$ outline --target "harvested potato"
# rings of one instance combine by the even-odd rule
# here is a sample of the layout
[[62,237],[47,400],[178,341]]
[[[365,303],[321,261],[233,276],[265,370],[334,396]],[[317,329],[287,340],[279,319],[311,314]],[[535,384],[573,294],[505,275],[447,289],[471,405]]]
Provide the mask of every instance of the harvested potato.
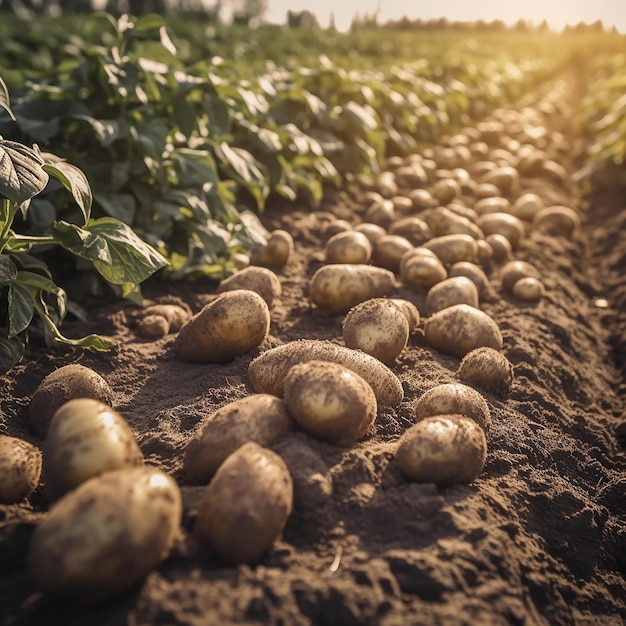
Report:
[[475,238],[466,234],[451,234],[434,237],[422,246],[434,252],[444,265],[451,265],[457,262],[462,261],[476,262],[478,258],[478,245]]
[[470,279],[475,285],[478,291],[479,300],[485,300],[491,296],[493,290],[489,279],[481,267],[473,263],[463,261],[453,264],[450,268],[449,273],[449,277],[453,277],[464,276]]
[[188,305],[177,298],[172,298],[172,302],[162,302],[151,305],[145,308],[141,313],[141,318],[138,324],[137,329],[139,335],[148,338],[160,338],[165,336],[170,333],[178,332],[183,325],[191,316],[191,311]]
[[519,186],[519,175],[516,169],[510,165],[507,165],[495,168],[483,175],[479,181],[480,184],[493,184],[498,188],[499,192],[505,195],[514,192]]
[[341,219],[333,219],[324,224],[322,228],[322,238],[324,242],[328,241],[332,236],[338,233],[352,230],[352,225],[347,220]]
[[225,459],[244,443],[252,441],[264,447],[271,446],[292,429],[292,420],[286,410],[283,400],[270,394],[255,394],[231,402],[212,413],[199,432],[190,440],[185,449],[183,467],[188,482],[192,484],[207,484]]
[[382,226],[372,223],[364,222],[355,226],[354,230],[361,233],[365,235],[373,246],[378,239],[388,233]]
[[444,280],[431,287],[428,292],[426,300],[426,306],[427,314],[431,315],[436,312],[453,305],[462,304],[466,304],[475,307],[479,307],[479,299],[478,290],[475,284],[468,278],[464,276],[456,276]]
[[42,460],[41,453],[37,447],[21,439],[6,435],[0,435],[0,504],[12,504],[17,503],[27,498],[38,485],[41,472]]
[[556,205],[547,207],[541,209],[533,216],[532,223],[533,228],[541,230],[551,235],[570,237],[580,228],[581,222],[579,214],[572,208],[565,206]]
[[377,414],[377,401],[371,386],[360,376],[346,366],[336,363],[324,361],[310,361],[293,366],[288,372],[284,384],[284,401],[288,411],[298,425],[308,433],[318,438],[340,446],[352,445],[366,434],[374,422]]
[[482,182],[477,184],[474,190],[474,196],[479,199],[482,199],[491,197],[500,196],[501,192],[499,188],[495,184],[486,182]]
[[260,345],[268,335],[270,323],[270,315],[268,305],[260,295],[250,290],[237,289],[222,293],[208,304],[182,327],[174,342],[174,348],[182,360],[200,363],[226,363]]
[[399,267],[400,261],[404,254],[414,249],[413,245],[409,240],[402,236],[393,234],[388,234],[379,238],[374,245],[372,257],[373,262],[377,265],[393,272],[397,272]]
[[86,398],[77,398],[67,402],[56,411],[51,421],[43,447],[43,475],[48,495],[54,500],[90,478],[109,471],[141,464],[143,457],[132,431],[123,417],[109,406],[97,400]]
[[504,291],[511,293],[516,282],[522,278],[529,277],[539,279],[539,272],[535,266],[528,262],[520,260],[514,260],[507,263],[501,268],[500,275],[501,285]]
[[511,245],[512,249],[516,249],[519,245],[524,236],[525,232],[524,223],[518,218],[508,213],[490,213],[480,216],[477,220],[477,224],[486,236],[496,234],[502,235],[508,239]]
[[419,398],[415,406],[415,415],[417,420],[439,415],[460,414],[472,418],[483,430],[487,434],[491,426],[492,421],[489,407],[484,397],[477,391],[471,387],[460,383],[443,383],[430,388]]
[[432,235],[430,227],[424,220],[417,216],[408,216],[393,222],[390,228],[389,234],[401,236],[410,242],[414,246],[419,246],[430,239]]
[[511,205],[509,200],[501,196],[490,196],[490,197],[479,199],[473,206],[473,208],[478,215],[497,212],[509,212],[511,208]]
[[433,197],[437,199],[440,203],[444,204],[451,201],[462,193],[459,183],[453,178],[442,178],[434,183],[431,190]]
[[408,481],[434,483],[441,487],[456,484],[470,484],[482,472],[485,463],[487,446],[484,431],[474,420],[466,416],[453,414],[428,417],[406,430],[400,439],[395,455],[395,459],[402,474]]
[[477,386],[501,398],[506,398],[510,391],[514,377],[513,366],[503,353],[493,348],[487,347],[481,347],[467,353],[463,358],[456,373],[460,380],[465,383]]
[[379,201],[374,201],[367,209],[363,217],[363,221],[376,224],[388,230],[391,224],[396,218],[395,208],[392,200],[388,199],[384,199]]
[[418,327],[420,320],[420,313],[417,307],[413,303],[408,300],[400,298],[392,298],[389,300],[399,306],[406,318],[409,326],[409,333],[413,333]]
[[402,351],[406,347],[409,336],[409,323],[406,316],[400,307],[391,300],[382,298],[374,298],[358,304],[350,310],[343,321],[343,340],[347,347],[360,350],[377,358],[384,363],[391,363]]
[[46,594],[79,603],[98,601],[110,598],[140,582],[166,557],[179,531],[182,512],[180,490],[173,479],[156,468],[138,467],[111,471],[91,479],[57,501],[35,530],[30,546],[29,569],[36,584]]
[[435,206],[439,203],[437,201],[427,189],[420,188],[418,189],[414,189],[409,192],[408,196],[412,203],[414,209],[419,210]]
[[485,236],[485,241],[491,246],[493,259],[498,262],[506,262],[510,260],[512,255],[512,247],[510,241],[505,236],[498,233]]
[[487,262],[494,257],[494,251],[491,245],[484,239],[477,240],[478,248],[478,262],[483,263]]
[[403,389],[396,375],[387,367],[377,359],[366,354],[328,341],[306,339],[302,339],[279,346],[266,351],[251,361],[248,371],[253,386],[259,393],[269,393],[280,397],[284,396],[284,383],[287,373],[294,365],[314,360],[338,363],[347,367],[361,376],[372,387],[379,405],[388,406],[398,406],[403,398]]
[[496,322],[488,315],[479,309],[465,304],[457,304],[438,311],[425,321],[425,339],[428,345],[442,353],[462,357],[470,351],[478,347],[487,346],[498,350],[502,348],[502,336]]
[[145,315],[139,322],[137,328],[138,334],[142,337],[152,339],[158,339],[166,336],[170,331],[170,326],[166,318],[160,315]]
[[253,265],[279,268],[285,265],[293,252],[294,246],[294,241],[292,235],[287,231],[280,229],[276,229],[271,232],[267,240],[265,245],[255,250],[251,256],[250,261]]
[[443,280],[447,277],[447,272],[443,264],[434,252],[423,247],[419,247],[405,254],[402,258],[399,267],[400,277],[404,284],[422,287],[429,287]]
[[327,263],[336,264],[361,264],[368,263],[372,255],[372,245],[366,235],[354,230],[334,234],[327,242],[325,248],[325,259]]
[[292,510],[293,500],[293,486],[289,471],[279,455],[251,441],[240,447],[225,460],[206,489],[198,511],[194,533],[199,542],[209,547],[223,563],[231,565],[256,563],[280,535]]
[[93,370],[80,364],[71,364],[59,368],[48,375],[43,379],[33,394],[29,407],[29,421],[33,431],[38,437],[45,438],[49,423],[56,410],[66,402],[74,398],[93,398],[112,405],[113,392],[106,380],[99,374]]
[[433,235],[438,237],[446,235],[457,234],[463,234],[468,235],[477,240],[483,238],[484,236],[480,228],[469,218],[456,212],[448,207],[438,207],[435,209],[431,209],[428,213],[424,212],[423,217],[428,223],[432,231]]
[[530,276],[522,277],[514,283],[511,291],[513,296],[520,301],[529,302],[536,302],[540,300],[545,293],[545,290],[542,282],[537,278]]
[[311,279],[309,287],[309,295],[312,302],[325,312],[332,315],[343,314],[357,304],[371,298],[388,296],[392,294],[395,288],[395,278],[393,272],[383,268],[368,265],[350,264],[332,264],[320,267],[315,273]]
[[511,207],[510,213],[516,217],[527,222],[532,222],[534,217],[539,211],[545,207],[545,203],[541,197],[535,193],[528,192],[530,193],[525,193],[518,197]]
[[270,268],[255,266],[250,266],[236,272],[230,276],[222,280],[216,290],[218,294],[241,289],[253,291],[261,296],[271,310],[282,293],[282,289],[280,281],[277,275]]

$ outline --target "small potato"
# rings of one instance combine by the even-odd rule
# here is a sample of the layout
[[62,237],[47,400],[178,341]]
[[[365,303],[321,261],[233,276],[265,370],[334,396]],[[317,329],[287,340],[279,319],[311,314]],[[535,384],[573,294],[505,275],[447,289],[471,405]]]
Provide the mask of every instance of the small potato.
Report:
[[325,361],[312,361],[293,366],[289,371],[284,383],[284,401],[288,411],[298,425],[308,433],[318,438],[340,446],[350,446],[367,433],[374,422],[377,414],[377,402],[373,390],[363,378],[345,366]]
[[379,266],[394,272],[398,271],[401,258],[407,252],[414,249],[413,245],[409,240],[402,236],[395,234],[387,234],[377,240],[373,248],[372,258],[374,263]]
[[413,333],[418,327],[420,320],[420,313],[417,307],[411,302],[405,299],[399,298],[392,298],[389,300],[399,306],[406,318],[409,326],[409,334]]
[[462,193],[459,183],[453,178],[443,178],[437,181],[432,187],[431,192],[434,198],[436,198],[440,203],[444,204],[451,201]]
[[500,196],[501,192],[499,188],[494,184],[487,182],[483,182],[477,184],[474,190],[474,196],[479,199]]
[[208,304],[182,327],[174,342],[174,347],[181,359],[191,362],[202,363],[226,363],[260,345],[268,335],[270,323],[270,315],[268,305],[260,295],[250,290],[238,289],[222,293]]
[[253,252],[250,259],[251,264],[260,266],[281,268],[286,264],[293,252],[294,246],[294,241],[292,235],[287,231],[280,229],[276,229],[270,233],[265,245]]
[[21,439],[6,435],[0,435],[0,504],[12,504],[20,502],[29,496],[37,486],[40,478],[42,463],[41,453],[37,447]]
[[473,207],[477,214],[480,215],[497,212],[503,212],[505,213],[510,211],[511,205],[509,200],[501,196],[490,196],[492,197],[482,198],[476,202]]
[[392,200],[388,199],[383,199],[383,200],[373,202],[366,211],[363,217],[363,221],[376,224],[388,230],[391,224],[396,218],[395,208]]
[[387,234],[387,232],[382,226],[372,223],[364,222],[355,226],[354,230],[363,234],[367,237],[373,247],[379,238]]
[[513,287],[518,280],[522,278],[529,277],[539,279],[539,272],[535,266],[528,262],[520,260],[515,260],[507,263],[501,268],[500,275],[501,284],[503,290],[509,293],[512,293]]
[[494,168],[484,175],[478,182],[482,184],[494,184],[503,195],[504,195],[514,192],[519,186],[519,175],[516,169],[510,165],[505,165],[505,166]]
[[293,486],[289,471],[279,455],[251,441],[242,445],[224,461],[206,489],[198,510],[194,533],[200,543],[207,546],[227,565],[255,564],[279,537],[291,513],[293,504]]
[[477,219],[477,224],[486,236],[494,234],[498,234],[502,235],[508,239],[511,245],[512,249],[516,249],[519,245],[525,234],[525,230],[523,222],[518,218],[508,213],[489,213],[481,216]]
[[498,350],[502,348],[502,336],[496,322],[488,315],[479,309],[465,304],[457,304],[438,311],[425,321],[425,339],[428,345],[442,353],[462,357],[470,351],[478,347],[487,346]]
[[545,290],[542,282],[538,279],[532,276],[528,276],[519,279],[513,284],[512,291],[512,295],[518,300],[526,302],[536,302],[540,300],[545,293]]
[[449,277],[465,276],[471,280],[475,285],[478,291],[479,300],[484,300],[490,297],[493,291],[489,279],[482,268],[473,263],[467,262],[459,262],[451,265],[449,272]]
[[512,256],[512,247],[509,240],[503,235],[497,233],[485,236],[485,241],[491,246],[493,259],[498,262],[508,262]]
[[32,537],[29,555],[29,569],[36,584],[45,594],[78,603],[94,602],[107,599],[139,583],[167,556],[179,531],[182,511],[180,490],[173,479],[156,468],[137,467],[115,470],[89,480],[59,500],[39,524]]
[[477,241],[478,247],[478,262],[484,263],[490,260],[494,257],[494,253],[493,248],[485,239],[480,239]]
[[159,339],[166,336],[170,331],[170,326],[166,318],[160,315],[145,315],[140,321],[137,327],[137,331],[140,336],[147,339]]
[[539,211],[545,207],[545,204],[542,198],[538,195],[534,193],[526,193],[519,196],[510,209],[510,213],[519,219],[528,222],[532,222],[534,217]]
[[580,229],[581,221],[577,212],[572,208],[565,206],[556,205],[543,208],[536,213],[531,221],[534,228],[555,236],[563,236],[570,238],[574,233]]
[[410,242],[414,246],[420,246],[432,237],[432,233],[428,224],[422,218],[415,216],[410,216],[394,221],[390,227],[389,234],[401,236]]
[[372,256],[372,245],[365,234],[352,230],[339,233],[331,237],[327,242],[325,248],[325,259],[327,263],[336,264],[364,264],[369,262]]
[[400,307],[391,300],[382,298],[374,298],[358,304],[349,311],[343,322],[343,339],[346,346],[353,349],[358,349],[378,359],[385,364],[389,364],[399,355],[406,346],[409,338],[409,323],[406,316]]
[[320,267],[315,273],[311,279],[309,287],[309,294],[311,301],[323,311],[331,315],[343,314],[357,304],[371,298],[388,296],[392,294],[395,288],[395,278],[393,272],[383,268],[368,265],[356,264],[332,264]]
[[186,477],[190,484],[208,484],[223,461],[238,448],[245,443],[252,441],[264,447],[271,446],[292,429],[293,423],[285,408],[283,400],[270,394],[254,394],[229,403],[214,412],[195,436],[186,446],[183,465]]
[[430,388],[419,398],[415,406],[415,415],[418,421],[431,416],[454,414],[460,414],[472,418],[483,430],[487,434],[491,426],[492,421],[489,407],[484,397],[477,391],[471,387],[460,383],[443,383]]
[[484,236],[480,228],[470,219],[446,207],[438,207],[423,216],[430,226],[434,235],[438,237],[446,235],[459,234],[468,235],[477,240],[483,238]]
[[106,380],[99,374],[93,370],[80,364],[71,364],[58,368],[43,379],[33,394],[29,407],[29,421],[33,431],[38,437],[45,438],[49,423],[56,410],[66,402],[74,398],[93,398],[112,405],[113,392]]
[[489,347],[481,347],[467,353],[463,358],[456,373],[460,380],[465,383],[477,386],[501,398],[506,398],[510,391],[514,377],[513,366],[503,353]]
[[242,289],[252,291],[260,295],[265,301],[271,310],[282,295],[282,289],[280,281],[277,275],[270,268],[255,266],[249,266],[238,271],[221,281],[217,288],[216,292],[220,294],[230,291]]
[[414,189],[409,192],[408,196],[413,204],[413,208],[417,210],[421,210],[427,208],[436,206],[438,202],[427,189],[418,188],[420,189]]
[[43,447],[43,475],[47,493],[52,499],[56,499],[92,477],[113,470],[143,464],[143,457],[132,431],[127,423],[119,413],[100,401],[87,398],[77,398],[67,402],[56,411],[51,422]]
[[341,219],[335,219],[326,223],[322,228],[322,238],[324,242],[328,241],[331,237],[338,233],[352,230],[352,225],[347,220]]
[[154,315],[162,317],[167,321],[168,327],[168,333],[173,333],[178,332],[183,325],[191,316],[191,310],[187,304],[177,298],[173,297],[171,302],[160,302],[146,307],[143,311],[144,317]]
[[468,278],[464,276],[457,276],[448,278],[434,285],[429,289],[426,300],[426,306],[427,314],[431,315],[436,312],[453,305],[464,304],[478,308],[479,304],[478,290],[475,284]]
[[463,415],[442,415],[425,418],[407,430],[400,439],[395,458],[402,475],[409,481],[434,483],[441,487],[456,484],[470,484],[482,472],[485,463],[487,447],[485,434],[482,428],[472,419]]

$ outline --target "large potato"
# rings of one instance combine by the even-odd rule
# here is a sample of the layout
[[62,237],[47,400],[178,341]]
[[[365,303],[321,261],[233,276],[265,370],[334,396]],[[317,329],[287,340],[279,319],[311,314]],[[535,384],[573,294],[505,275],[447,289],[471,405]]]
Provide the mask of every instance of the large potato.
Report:
[[425,339],[428,345],[442,353],[462,357],[470,351],[481,346],[487,346],[498,350],[502,348],[502,336],[496,322],[488,315],[479,309],[465,304],[459,304],[440,310],[425,321]]
[[217,288],[216,292],[220,294],[230,291],[243,289],[252,291],[260,295],[265,301],[271,310],[280,297],[282,292],[281,284],[277,275],[267,267],[249,266],[238,271],[221,281]]
[[42,462],[41,453],[37,447],[21,439],[6,435],[0,435],[0,504],[13,504],[21,501],[30,495],[38,485],[41,472]]
[[248,372],[254,388],[261,393],[269,393],[280,397],[284,396],[284,383],[287,373],[294,365],[314,360],[334,362],[345,366],[358,374],[371,386],[376,396],[378,404],[385,406],[398,406],[403,398],[403,389],[396,375],[379,360],[365,353],[326,341],[307,339],[290,342],[263,352],[250,363]]
[[33,431],[37,436],[44,438],[47,432],[49,423],[56,410],[64,403],[74,398],[93,398],[112,405],[113,392],[106,380],[99,374],[93,370],[80,364],[71,364],[59,368],[46,376],[41,382],[34,393],[29,406],[29,421]]
[[466,383],[475,385],[502,398],[508,397],[514,378],[513,366],[503,353],[489,347],[481,347],[467,353],[463,358],[456,373],[460,380]]
[[270,312],[267,304],[261,296],[250,290],[238,289],[223,293],[209,303],[185,324],[175,339],[174,348],[183,360],[200,363],[226,363],[260,345],[268,335],[270,323]]
[[194,438],[190,440],[186,447],[184,457],[184,470],[188,481],[192,484],[207,484],[225,459],[243,444],[252,441],[262,446],[267,447],[272,445],[292,429],[293,422],[280,398],[269,394],[255,394],[231,402],[215,411]]
[[434,285],[429,289],[426,300],[426,310],[429,315],[453,305],[460,304],[466,304],[475,307],[479,307],[479,299],[478,290],[474,282],[465,276],[457,276],[448,278]]
[[409,325],[407,317],[400,307],[391,300],[382,298],[374,298],[359,304],[349,311],[343,323],[343,337],[345,345],[350,348],[361,350],[387,364],[393,361],[402,351],[406,347],[409,336]]
[[100,401],[86,398],[78,398],[69,401],[60,407],[53,416],[43,447],[43,474],[47,492],[50,497],[55,499],[92,477],[112,470],[142,464],[143,457],[132,431],[127,423],[119,413]]
[[293,366],[288,372],[284,385],[284,399],[287,410],[301,428],[317,438],[342,446],[350,446],[366,434],[375,420],[377,412],[376,398],[370,385],[360,376],[345,366],[325,361],[310,361]]
[[449,234],[432,238],[422,246],[434,252],[444,265],[451,265],[457,262],[462,261],[476,262],[478,259],[478,247],[477,240],[472,236],[465,234]]
[[251,441],[239,448],[224,461],[206,489],[198,511],[194,533],[198,540],[215,552],[222,562],[229,565],[245,563],[252,564],[256,563],[280,535],[292,510],[293,500],[293,487],[291,477],[285,464],[277,454]]
[[112,471],[91,479],[57,501],[35,530],[29,551],[29,568],[34,581],[47,594],[79,603],[106,599],[142,581],[167,555],[179,530],[182,513],[180,490],[172,478],[155,468],[137,467]]
[[352,264],[333,264],[320,267],[315,273],[311,279],[309,287],[309,295],[312,302],[325,312],[332,315],[343,314],[357,304],[371,298],[388,296],[392,294],[395,288],[394,273],[383,268],[368,265]]
[[395,459],[402,474],[409,481],[434,483],[440,486],[446,486],[454,484],[469,484],[480,474],[485,464],[487,447],[484,431],[474,420],[463,415],[452,414],[428,417],[406,430],[400,439],[395,455]]

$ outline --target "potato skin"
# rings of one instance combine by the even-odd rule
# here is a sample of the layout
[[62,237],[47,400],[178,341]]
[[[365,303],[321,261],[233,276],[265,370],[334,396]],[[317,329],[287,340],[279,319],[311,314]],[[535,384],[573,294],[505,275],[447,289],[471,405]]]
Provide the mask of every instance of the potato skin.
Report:
[[291,512],[293,504],[293,486],[289,471],[279,455],[252,442],[248,442],[239,448],[225,460],[206,489],[198,510],[194,533],[199,542],[213,550],[224,564],[231,565],[244,563],[255,564],[271,546],[281,533]]
[[174,342],[174,347],[181,359],[191,362],[202,363],[226,363],[260,345],[266,338],[269,332],[270,320],[269,308],[261,296],[251,290],[238,289],[221,294],[208,304],[182,327]]
[[29,407],[29,422],[34,433],[43,439],[46,435],[50,421],[58,408],[66,402],[74,398],[84,397],[97,399],[111,406],[113,398],[113,392],[106,380],[99,374],[93,370],[80,364],[70,364],[59,368],[46,376],[41,382],[33,394]]
[[86,398],[78,398],[69,401],[60,407],[53,417],[43,447],[43,475],[48,495],[54,500],[90,478],[108,471],[141,464],[143,457],[132,431],[125,420],[119,413],[100,401]]
[[450,277],[434,285],[429,289],[426,300],[426,310],[429,315],[441,310],[447,307],[458,304],[466,304],[477,308],[479,305],[479,299],[478,290],[475,284],[468,278],[464,276],[458,276],[454,277]]
[[481,347],[467,353],[463,358],[456,373],[460,380],[465,383],[477,386],[501,398],[506,398],[509,394],[514,378],[513,366],[503,353],[489,347]]
[[338,363],[347,367],[366,380],[375,393],[378,404],[385,406],[398,406],[403,398],[403,389],[396,375],[387,367],[377,359],[362,352],[338,345],[329,341],[303,339],[290,342],[263,352],[250,363],[248,373],[254,388],[261,393],[270,393],[279,397],[284,396],[284,383],[287,373],[294,365],[314,360],[320,360]]
[[541,278],[539,272],[535,266],[528,262],[520,260],[508,261],[501,269],[500,274],[501,285],[503,290],[509,293],[512,293],[513,285],[520,279],[526,277],[531,277],[537,279]]
[[451,265],[460,261],[476,262],[478,258],[478,247],[477,240],[473,237],[467,234],[448,234],[433,238],[421,246],[434,252],[444,265]]
[[223,461],[238,448],[245,443],[252,441],[264,447],[271,446],[293,429],[293,421],[280,398],[269,394],[254,394],[229,403],[215,411],[197,434],[186,446],[183,465],[187,481],[192,484],[208,484]]
[[325,251],[325,259],[327,263],[334,264],[364,264],[370,261],[372,254],[372,245],[366,235],[360,232],[354,230],[350,230],[335,234],[326,242]]
[[238,271],[221,281],[216,291],[218,294],[241,289],[253,291],[260,295],[271,310],[282,293],[282,287],[278,277],[270,268],[255,266],[249,266]]
[[0,504],[13,504],[21,501],[28,497],[37,486],[40,478],[42,463],[42,458],[40,450],[32,444],[19,438],[6,435],[0,435]]
[[399,306],[407,319],[409,327],[409,334],[413,333],[419,325],[420,321],[420,313],[415,304],[408,300],[401,298],[392,298],[389,300]]
[[112,471],[89,480],[56,502],[34,532],[29,550],[29,568],[34,581],[46,594],[79,603],[91,602],[107,599],[139,582],[165,558],[179,530],[182,511],[180,491],[173,479],[156,468],[136,467]]
[[278,229],[271,232],[267,240],[266,244],[252,253],[250,261],[253,265],[280,268],[285,266],[293,252],[294,246],[294,241],[292,235],[288,232],[282,229]]
[[285,405],[288,411],[298,425],[304,430],[315,437],[342,446],[350,446],[365,435],[375,420],[377,413],[377,404],[375,395],[369,384],[355,372],[340,364],[321,361],[311,361],[293,366],[289,371],[284,383]]
[[545,290],[542,282],[537,278],[529,276],[521,278],[514,283],[511,291],[513,296],[520,301],[529,302],[537,302],[543,297]]
[[473,419],[462,415],[452,414],[427,417],[405,431],[400,439],[395,455],[395,459],[402,474],[409,481],[434,483],[441,487],[456,484],[469,484],[480,474],[485,464],[487,447],[485,433]]

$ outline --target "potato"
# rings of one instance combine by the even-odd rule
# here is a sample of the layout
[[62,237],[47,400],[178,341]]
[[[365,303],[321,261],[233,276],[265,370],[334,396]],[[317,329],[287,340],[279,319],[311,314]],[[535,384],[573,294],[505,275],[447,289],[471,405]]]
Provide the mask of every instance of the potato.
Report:
[[537,302],[543,297],[545,290],[542,282],[537,278],[530,276],[522,277],[514,283],[512,289],[512,295],[517,299],[526,302]]
[[179,531],[182,509],[180,490],[173,479],[156,468],[137,467],[115,470],[90,479],[57,501],[35,530],[29,549],[29,569],[36,584],[46,594],[79,603],[105,600],[139,583],[166,557]]
[[419,210],[435,206],[439,203],[438,202],[427,189],[423,189],[414,189],[409,192],[408,197],[412,201],[414,209]]
[[29,496],[37,486],[40,478],[42,462],[41,453],[37,447],[24,440],[14,437],[0,434],[0,504],[12,504],[20,502]]
[[277,300],[281,297],[282,289],[280,281],[277,275],[270,268],[255,266],[249,266],[238,271],[221,281],[216,290],[218,294],[241,289],[253,291],[261,296],[266,303],[269,309],[273,308]]
[[462,357],[470,351],[478,347],[487,346],[498,350],[502,348],[502,336],[496,322],[488,315],[479,309],[465,304],[457,304],[438,311],[425,321],[425,339],[428,345],[442,353]]
[[370,298],[388,296],[392,294],[395,288],[395,278],[393,272],[383,268],[368,265],[350,264],[334,264],[320,267],[312,277],[309,286],[309,294],[311,301],[326,313],[332,315],[343,314],[357,304]]
[[545,204],[543,200],[538,194],[528,192],[530,193],[525,193],[518,197],[511,207],[510,212],[511,214],[520,219],[527,222],[532,222],[535,214],[545,207]]
[[510,165],[507,165],[495,168],[483,175],[479,181],[479,184],[492,184],[496,186],[500,192],[504,195],[514,192],[519,186],[519,175],[516,169]]
[[484,432],[476,422],[470,418],[462,415],[453,414],[428,417],[406,430],[400,439],[395,455],[395,459],[402,474],[408,481],[434,483],[441,487],[456,484],[470,484],[482,472],[485,463],[487,446]]
[[141,313],[141,318],[138,324],[137,329],[138,334],[143,337],[156,339],[161,338],[170,333],[178,332],[183,325],[191,316],[191,310],[183,301],[176,298],[172,298],[172,302],[163,302],[154,304],[146,307]]
[[480,199],[473,205],[473,208],[478,215],[480,215],[497,212],[509,212],[511,207],[510,201],[502,196],[492,196]]
[[532,220],[532,227],[555,236],[564,236],[570,238],[574,233],[580,229],[581,221],[577,212],[572,208],[565,206],[556,205],[540,209],[534,216]]
[[372,245],[365,234],[352,230],[334,234],[327,242],[325,248],[325,259],[327,263],[336,264],[361,264],[368,263],[372,255]]
[[426,306],[427,314],[431,315],[436,312],[453,305],[462,304],[466,304],[477,308],[479,305],[479,299],[477,287],[470,279],[464,276],[456,276],[444,280],[431,287],[428,292],[426,300]]
[[463,261],[453,264],[450,268],[449,273],[449,277],[456,277],[463,276],[469,278],[475,285],[478,291],[479,300],[485,300],[491,296],[493,290],[489,279],[482,268],[473,263]]
[[223,461],[238,448],[245,443],[252,441],[264,447],[270,447],[293,428],[293,421],[287,412],[283,401],[277,397],[269,394],[254,394],[231,402],[216,410],[203,425],[199,432],[190,440],[185,449],[183,467],[188,482],[192,484],[208,484]]
[[351,231],[352,227],[351,223],[346,220],[342,219],[333,219],[323,225],[322,230],[322,238],[324,242],[328,241],[332,236],[338,233],[342,232]]
[[464,415],[474,420],[483,430],[487,434],[491,426],[492,421],[489,407],[484,397],[477,391],[471,387],[460,383],[443,383],[430,388],[420,397],[415,405],[415,415],[418,421],[428,417],[441,415],[456,414]]
[[482,239],[484,236],[480,228],[470,219],[446,207],[439,207],[424,213],[424,218],[428,223],[434,235],[438,237],[445,235],[458,234],[463,234],[468,235],[476,239]]
[[414,246],[420,246],[432,237],[432,233],[428,224],[422,218],[415,216],[408,216],[394,221],[390,227],[389,234],[401,236],[410,242]]
[[435,237],[422,246],[434,252],[444,265],[451,265],[456,262],[463,261],[475,262],[478,258],[478,247],[476,239],[469,235],[465,234],[449,234]]
[[507,263],[501,268],[500,275],[501,284],[504,291],[511,293],[514,285],[520,278],[531,277],[539,280],[539,272],[535,266],[528,262],[520,260],[514,260]]
[[373,298],[357,305],[350,310],[343,321],[343,339],[346,346],[350,348],[361,350],[387,364],[392,362],[402,351],[406,347],[409,337],[409,323],[406,316],[400,307],[391,300],[382,298]]
[[325,361],[310,361],[293,366],[288,372],[284,384],[284,399],[286,408],[297,424],[308,433],[318,438],[340,446],[350,446],[367,434],[377,415],[377,401],[371,386],[360,376],[344,365]]
[[160,315],[146,315],[138,322],[137,331],[141,337],[151,339],[159,339],[166,336],[170,331],[170,326],[166,318]]
[[504,354],[493,348],[487,347],[481,347],[467,353],[463,358],[456,373],[460,380],[465,383],[477,386],[501,398],[506,398],[510,391],[514,377],[513,366]]
[[391,234],[387,234],[379,238],[374,245],[372,257],[373,262],[377,265],[393,272],[397,272],[402,256],[407,252],[414,249],[413,244],[403,236]]
[[365,235],[373,246],[378,239],[388,233],[382,226],[372,223],[364,222],[355,226],[354,230]]
[[436,254],[427,248],[419,247],[405,254],[401,260],[399,265],[400,277],[403,282],[408,285],[427,287],[431,287],[435,284],[443,280],[447,277],[447,272],[444,266]]
[[478,248],[478,262],[483,263],[487,262],[494,257],[494,251],[492,246],[484,239],[477,240]]
[[501,191],[495,184],[487,182],[484,182],[477,184],[474,190],[474,196],[479,199],[487,198],[501,195]]
[[408,214],[413,211],[413,204],[410,198],[404,195],[394,195],[391,199],[392,203],[393,202],[395,214],[398,219],[404,219],[397,216]]
[[268,305],[260,295],[251,290],[238,289],[222,293],[208,304],[182,327],[174,342],[174,347],[181,359],[191,362],[202,363],[226,363],[260,345],[268,335],[270,323],[270,315]]
[[459,184],[454,178],[442,178],[436,182],[432,187],[431,192],[434,198],[436,198],[439,202],[444,204],[451,201],[456,197],[461,195],[461,189]]
[[48,495],[54,500],[90,478],[109,471],[141,464],[143,457],[131,428],[120,414],[107,405],[97,400],[86,398],[76,398],[62,405],[54,414],[43,446],[43,476]]
[[99,374],[93,370],[80,364],[70,364],[59,368],[48,375],[43,379],[33,394],[29,407],[29,422],[34,433],[41,438],[45,438],[51,418],[57,409],[66,402],[74,398],[93,398],[112,405],[113,392],[106,380]]
[[318,360],[338,363],[347,367],[361,376],[372,387],[379,405],[396,407],[403,400],[403,389],[396,375],[379,360],[364,353],[326,341],[307,339],[301,339],[267,350],[251,361],[248,371],[253,386],[259,393],[269,393],[280,397],[284,396],[284,381],[288,372],[294,365],[314,360]]
[[510,260],[512,255],[512,247],[510,241],[505,236],[498,233],[485,236],[485,241],[491,246],[493,259],[498,262],[506,262]]
[[384,199],[380,201],[374,201],[367,209],[363,217],[363,221],[376,224],[388,230],[391,224],[396,218],[395,208],[392,200],[388,199]]
[[508,213],[496,213],[485,214],[479,217],[476,222],[486,236],[494,234],[499,234],[505,236],[510,242],[512,249],[516,249],[519,245],[524,236],[525,232],[524,224],[520,219]]
[[400,298],[392,298],[389,300],[399,306],[406,318],[409,326],[409,333],[413,333],[418,327],[420,320],[420,313],[417,307],[413,303],[408,300]]
[[206,489],[198,510],[194,533],[199,542],[209,547],[226,565],[255,564],[281,534],[291,512],[293,503],[293,486],[289,472],[285,464],[277,454],[251,441],[241,446],[224,461]]
[[250,258],[252,265],[281,268],[286,264],[293,252],[294,246],[294,241],[292,235],[287,231],[280,229],[276,229],[271,232],[264,246],[254,250]]

